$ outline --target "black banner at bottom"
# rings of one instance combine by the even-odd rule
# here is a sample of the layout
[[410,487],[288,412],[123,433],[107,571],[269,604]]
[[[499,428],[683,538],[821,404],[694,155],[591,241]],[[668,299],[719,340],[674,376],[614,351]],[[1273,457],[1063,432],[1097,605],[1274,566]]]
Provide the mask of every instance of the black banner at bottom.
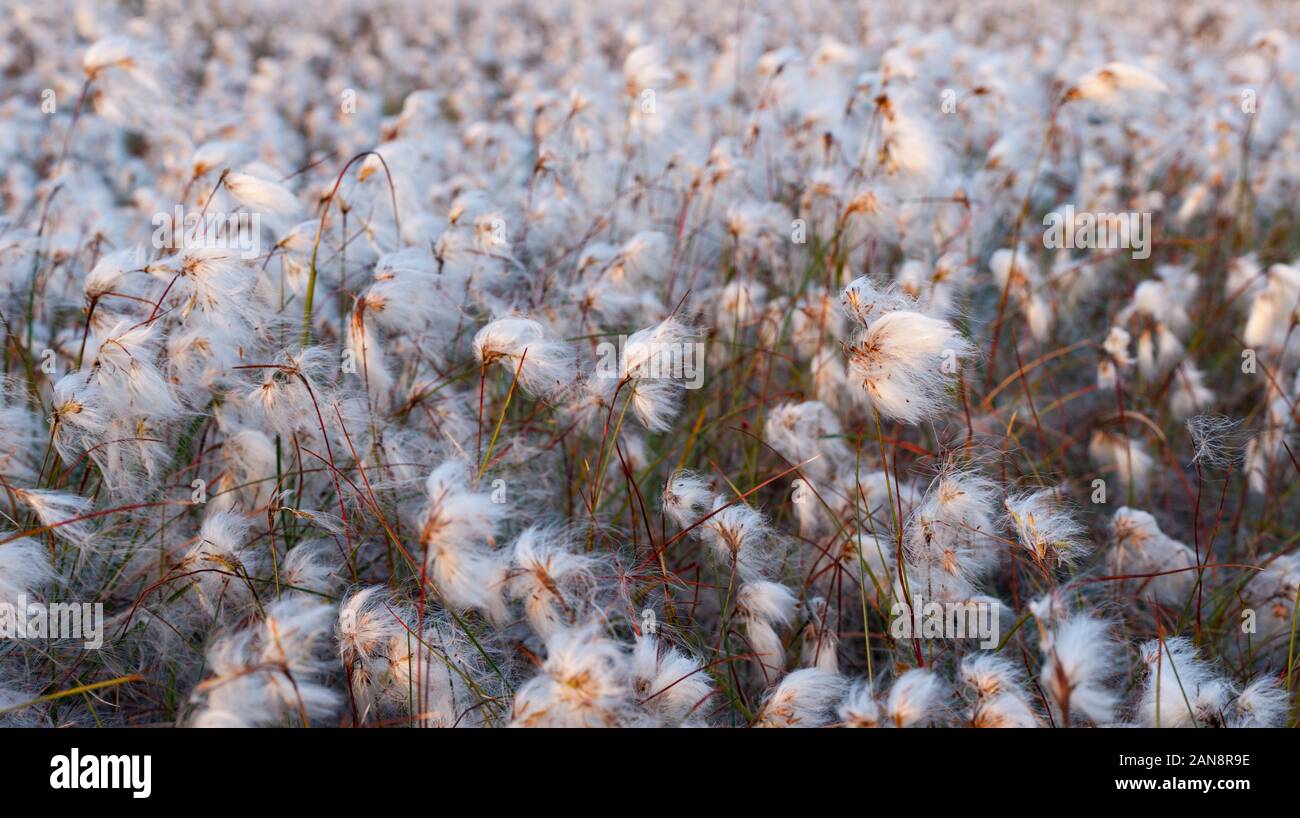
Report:
[[352,802],[372,804],[377,791],[400,791],[410,775],[423,784],[439,780],[462,791],[509,792],[534,798],[562,783],[574,793],[591,781],[602,791],[622,781],[641,792],[655,781],[731,801],[750,789],[766,798],[775,782],[844,781],[869,796],[875,787],[923,792],[927,804],[949,798],[959,803],[982,791],[1001,800],[1069,797],[1070,802],[1196,797],[1207,803],[1226,804],[1259,796],[1284,799],[1295,792],[1293,732],[1277,730],[1066,730],[1046,731],[911,730],[731,731],[537,731],[277,730],[61,729],[9,731],[2,777],[7,797],[40,797],[42,805],[112,803],[134,810],[256,796],[258,805],[339,807]]

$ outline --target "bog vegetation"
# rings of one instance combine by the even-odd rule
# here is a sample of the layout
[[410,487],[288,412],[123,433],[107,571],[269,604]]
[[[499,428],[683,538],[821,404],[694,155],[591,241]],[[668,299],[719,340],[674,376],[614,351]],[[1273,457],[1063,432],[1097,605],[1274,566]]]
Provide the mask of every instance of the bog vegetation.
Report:
[[[0,668],[0,725],[519,727],[540,726],[882,727],[1285,726],[1297,720],[1300,482],[1300,263],[1300,26],[1295,9],[1267,2],[1026,3],[632,2],[134,3],[17,0],[0,20],[0,301],[4,375],[0,404]],[[102,604],[103,644],[60,631],[22,639],[15,626],[36,605]],[[991,634],[897,632],[913,602],[992,610]]]

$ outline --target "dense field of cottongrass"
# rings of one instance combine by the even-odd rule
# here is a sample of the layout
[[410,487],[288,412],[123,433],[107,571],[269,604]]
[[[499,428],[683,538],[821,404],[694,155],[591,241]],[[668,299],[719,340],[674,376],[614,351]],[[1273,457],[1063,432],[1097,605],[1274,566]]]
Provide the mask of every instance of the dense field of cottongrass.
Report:
[[[687,2],[235,2],[12,0],[0,21],[0,283],[4,373],[0,417],[0,725],[920,727],[1289,726],[1299,714],[1300,422],[1300,19],[1293,5],[1265,2]],[[58,605],[86,612],[80,633],[56,626]]]

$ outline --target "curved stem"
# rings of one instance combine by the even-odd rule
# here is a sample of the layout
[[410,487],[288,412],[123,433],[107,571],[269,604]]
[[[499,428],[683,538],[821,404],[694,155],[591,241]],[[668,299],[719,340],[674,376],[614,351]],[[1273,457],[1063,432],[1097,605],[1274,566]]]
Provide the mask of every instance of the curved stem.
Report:
[[358,154],[350,159],[341,170],[331,191],[326,200],[314,241],[307,289],[305,300],[301,345],[305,348],[309,343],[315,284],[317,276],[317,257],[325,223],[332,203],[347,171],[356,161],[370,155],[378,157],[384,169],[390,190],[390,196],[394,215],[397,246],[401,245],[400,218],[396,202],[395,189],[389,169],[382,155],[376,151],[370,150]]

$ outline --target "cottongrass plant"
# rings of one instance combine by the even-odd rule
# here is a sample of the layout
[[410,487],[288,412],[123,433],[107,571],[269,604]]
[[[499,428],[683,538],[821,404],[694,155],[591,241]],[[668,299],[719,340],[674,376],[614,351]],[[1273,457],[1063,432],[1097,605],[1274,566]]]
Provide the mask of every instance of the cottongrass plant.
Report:
[[[1156,2],[1116,27],[1111,2],[1085,2],[1074,16],[1024,15],[1017,4],[749,3],[727,16],[678,0],[653,5],[483,2],[431,16],[422,2],[225,4],[203,9],[18,0],[0,22],[0,331],[0,602],[102,602],[107,624],[97,651],[72,638],[0,640],[0,725],[483,727],[1295,727],[1300,683],[1300,234],[1293,200],[1300,181],[1300,22],[1279,3]],[[993,634],[911,631],[929,606],[987,611]],[[1071,236],[1051,241],[1052,215]]]

